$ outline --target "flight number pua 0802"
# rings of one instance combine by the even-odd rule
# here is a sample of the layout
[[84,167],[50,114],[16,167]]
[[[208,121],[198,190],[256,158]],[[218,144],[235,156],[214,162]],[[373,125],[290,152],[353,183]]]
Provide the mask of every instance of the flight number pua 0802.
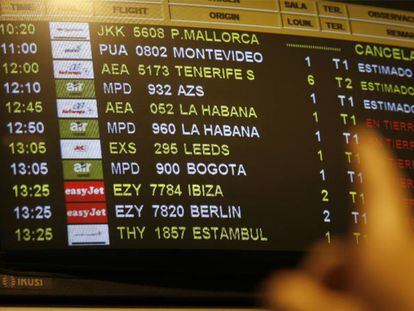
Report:
[[173,96],[173,95],[189,97],[205,97],[205,92],[204,87],[200,85],[179,85],[176,91],[170,84],[148,84],[148,95],[169,96]]

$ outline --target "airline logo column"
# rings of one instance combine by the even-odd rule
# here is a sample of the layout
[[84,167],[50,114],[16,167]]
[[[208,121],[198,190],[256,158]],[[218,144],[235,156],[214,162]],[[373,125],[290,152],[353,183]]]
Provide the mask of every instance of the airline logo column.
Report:
[[102,162],[102,155],[98,119],[98,113],[94,82],[94,74],[90,38],[89,23],[50,22],[50,31],[57,98],[57,108],[59,121],[61,153],[62,157],[65,182],[64,186],[67,216],[68,242],[69,246],[90,246],[109,245],[109,233],[105,189]]

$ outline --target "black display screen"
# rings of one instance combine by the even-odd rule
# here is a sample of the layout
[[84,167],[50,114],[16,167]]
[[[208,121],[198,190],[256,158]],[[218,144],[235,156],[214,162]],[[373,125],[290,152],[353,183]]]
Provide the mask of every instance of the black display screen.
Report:
[[[359,155],[351,150],[354,144],[361,144],[358,126],[379,130],[394,153],[394,166],[406,174],[399,186],[413,188],[414,110],[412,13],[399,12],[400,21],[370,9],[365,25],[359,16],[369,9],[356,6],[343,17],[345,5],[286,1],[277,5],[275,1],[250,3],[251,8],[211,7],[195,2],[192,10],[183,0],[170,4],[167,22],[141,16],[147,14],[167,14],[164,2],[96,2],[93,8],[95,16],[82,18],[55,14],[46,5],[46,16],[7,15],[5,9],[36,10],[37,6],[14,5],[4,2],[0,27],[0,92],[1,180],[0,238],[2,251],[70,250],[177,250],[304,251],[316,240],[323,239],[329,244],[335,243],[336,236],[346,232],[357,245],[366,239],[363,226],[369,216],[364,213],[363,173],[359,167]],[[137,23],[127,19],[134,14],[145,19]],[[200,20],[185,24],[184,14]],[[99,4],[105,8],[108,16],[101,16]],[[204,22],[204,10],[210,10]]]

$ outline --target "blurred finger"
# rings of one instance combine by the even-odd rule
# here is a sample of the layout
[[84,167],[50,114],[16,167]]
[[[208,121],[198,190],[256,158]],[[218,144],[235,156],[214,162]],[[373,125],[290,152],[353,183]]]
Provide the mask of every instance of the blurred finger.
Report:
[[327,245],[325,241],[321,241],[311,248],[308,256],[304,261],[302,265],[303,269],[309,276],[328,287],[332,289],[343,289],[347,288],[347,275],[349,263],[352,259],[350,255],[349,246],[337,238],[335,243]]
[[410,220],[411,218],[410,213],[404,201],[406,195],[399,185],[399,175],[396,168],[391,164],[392,155],[381,142],[381,138],[373,132],[364,131],[361,135],[361,140],[362,144],[358,146],[361,162],[361,168],[365,177],[364,179],[363,190],[366,200],[366,209],[368,217],[368,222],[365,227],[368,234],[369,240],[368,246],[375,248],[399,248],[401,245],[406,247],[411,238]]
[[296,272],[288,272],[277,275],[269,284],[267,290],[267,300],[268,304],[273,310],[288,311],[339,311],[361,311],[366,310],[353,298],[340,293],[328,290],[322,285],[304,273]]
[[[398,170],[391,164],[392,155],[381,142],[381,137],[375,134],[364,132],[361,136],[361,144],[358,148],[361,160],[361,168],[365,177],[363,188],[366,199],[366,210],[368,218],[368,224],[364,226],[368,236],[367,243],[360,247],[354,261],[354,267],[355,285],[362,294],[376,310],[413,310],[414,306],[412,283],[414,276],[414,246],[410,224],[411,220],[410,210],[403,200],[407,195],[400,187]],[[361,227],[361,231],[365,229]]]

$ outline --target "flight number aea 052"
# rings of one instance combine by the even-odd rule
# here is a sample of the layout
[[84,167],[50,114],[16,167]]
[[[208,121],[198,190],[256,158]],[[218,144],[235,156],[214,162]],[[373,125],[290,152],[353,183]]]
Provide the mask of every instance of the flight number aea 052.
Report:
[[149,109],[150,107],[150,111],[152,114],[167,115],[175,115],[174,108],[173,104],[169,103],[151,103]]
[[204,97],[205,93],[203,86],[199,85],[179,85],[176,91],[170,84],[148,84],[147,89],[149,95],[154,96],[173,96],[173,95],[189,97]]

